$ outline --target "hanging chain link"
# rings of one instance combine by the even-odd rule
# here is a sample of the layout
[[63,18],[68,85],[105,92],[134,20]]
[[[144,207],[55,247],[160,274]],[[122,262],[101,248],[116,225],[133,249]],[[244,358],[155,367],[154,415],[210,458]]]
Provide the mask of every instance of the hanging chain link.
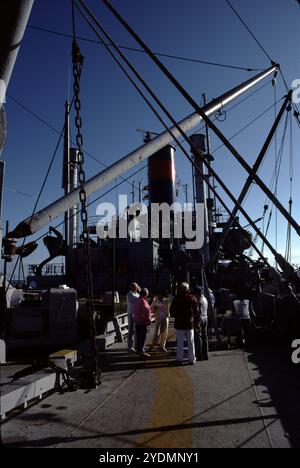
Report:
[[95,313],[93,301],[93,291],[91,267],[91,261],[90,246],[88,226],[87,199],[85,188],[84,154],[83,151],[82,121],[81,112],[80,87],[80,81],[84,58],[75,39],[74,38],[72,50],[74,87],[74,104],[76,115],[75,120],[75,124],[77,131],[76,138],[78,159],[80,191],[79,196],[81,205],[82,237],[84,245],[84,266],[87,300],[87,312],[89,319],[91,348],[90,351],[90,361],[88,381],[91,386],[96,387],[100,386],[100,370],[98,366],[98,352],[96,342],[96,336]]

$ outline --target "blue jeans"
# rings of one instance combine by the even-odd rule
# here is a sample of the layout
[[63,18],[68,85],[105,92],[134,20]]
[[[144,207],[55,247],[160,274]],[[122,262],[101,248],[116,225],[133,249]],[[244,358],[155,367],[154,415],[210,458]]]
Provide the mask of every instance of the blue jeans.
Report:
[[200,323],[199,330],[195,329],[194,337],[195,345],[195,353],[197,358],[200,359],[207,359],[208,357],[208,336],[207,331],[208,325],[208,321],[207,317],[205,318],[201,318]]

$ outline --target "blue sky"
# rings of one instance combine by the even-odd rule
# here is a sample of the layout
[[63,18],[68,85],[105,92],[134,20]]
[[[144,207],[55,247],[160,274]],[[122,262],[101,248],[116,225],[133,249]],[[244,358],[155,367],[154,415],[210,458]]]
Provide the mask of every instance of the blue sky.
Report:
[[[268,68],[269,61],[223,0],[112,0],[114,5],[154,51],[175,55],[256,68]],[[143,127],[161,133],[162,127],[101,45],[79,42],[86,61],[82,78],[82,89],[84,148],[106,166],[141,145],[143,135],[135,130]],[[71,40],[28,28],[26,32],[8,91],[9,95],[18,100],[60,131],[63,125],[65,100],[68,95],[68,85],[71,68]],[[8,139],[2,157],[7,162],[4,199],[4,220],[8,219],[12,228],[31,213],[34,203],[58,140],[57,134],[32,117],[8,97],[6,107],[8,119]],[[247,22],[273,59],[280,63],[289,85],[300,76],[300,10],[295,0],[255,0],[251,2],[232,0],[233,4]],[[208,101],[251,77],[253,73],[209,66],[163,58],[164,63],[196,100],[200,102],[202,93],[206,93]],[[178,121],[191,113],[191,108],[144,54],[125,52]],[[226,122],[217,124],[228,138],[274,104],[274,90],[270,84],[228,114]],[[29,24],[65,33],[72,32],[70,0],[35,0]],[[251,165],[254,161],[275,118],[273,109],[233,140],[234,145]],[[224,147],[215,153],[215,169],[237,196],[247,175]],[[119,45],[136,47],[135,43],[110,14],[100,0],[86,0]],[[58,153],[39,206],[41,208],[62,195],[61,184],[62,146]],[[289,175],[290,141],[288,131],[278,188],[278,197],[286,207],[289,199]],[[298,173],[299,165],[300,130],[293,122],[294,174],[294,218],[300,218]],[[255,219],[262,215],[266,195],[254,186],[245,205],[247,211]],[[177,172],[182,184],[189,183],[191,193],[191,169],[178,149],[177,154]],[[268,186],[275,166],[275,149],[272,145],[260,174]],[[278,214],[278,248],[282,253],[285,249],[287,224]],[[86,156],[86,172],[88,178],[101,170],[101,164]],[[80,36],[97,39],[78,15],[77,31]],[[131,189],[127,183],[102,199],[106,201],[115,201],[117,193],[128,193]],[[300,251],[297,235],[293,233],[293,261],[300,264]],[[25,262],[37,263],[47,254],[42,247]],[[280,76],[276,90],[278,100],[286,93]],[[275,245],[275,214],[270,229],[270,239]],[[146,170],[133,179],[147,185]],[[221,143],[211,134],[212,148],[217,148]],[[282,135],[283,123],[277,134],[279,146]],[[95,216],[97,204],[90,209],[90,216]],[[32,196],[21,195],[18,191]]]

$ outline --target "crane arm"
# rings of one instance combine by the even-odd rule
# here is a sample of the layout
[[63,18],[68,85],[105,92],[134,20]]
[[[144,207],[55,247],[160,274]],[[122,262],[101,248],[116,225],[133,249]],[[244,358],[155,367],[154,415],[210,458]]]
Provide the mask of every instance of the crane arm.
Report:
[[[172,143],[174,137],[178,138],[180,134],[176,127],[171,127],[170,132],[166,131],[127,155],[110,166],[87,181],[85,185],[86,194],[89,196],[151,156],[164,147]],[[79,189],[76,189],[63,196],[34,215],[21,222],[7,237],[14,238],[21,238],[34,234],[46,226],[59,216],[70,209],[78,203],[79,195]],[[213,115],[234,100],[260,82],[274,73],[279,66],[273,64],[271,67],[217,98],[212,101],[202,108],[207,116]],[[196,111],[184,119],[178,124],[185,133],[187,133],[200,124],[203,119]]]

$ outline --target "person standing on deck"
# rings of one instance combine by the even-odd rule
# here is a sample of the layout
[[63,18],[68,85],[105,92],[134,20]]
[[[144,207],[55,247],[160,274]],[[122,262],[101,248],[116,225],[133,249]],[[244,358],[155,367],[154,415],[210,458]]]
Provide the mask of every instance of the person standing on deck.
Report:
[[155,330],[152,343],[148,351],[152,351],[155,346],[160,342],[161,349],[165,352],[167,352],[166,345],[168,334],[169,320],[170,314],[169,310],[170,304],[170,298],[166,291],[160,291],[154,299],[151,305],[151,309],[155,316]]
[[215,296],[212,290],[209,288],[208,290],[211,306],[212,307],[208,306],[208,336],[211,340],[212,336],[212,330],[213,326],[215,328],[215,332],[217,332],[217,328],[216,311],[216,301]]
[[196,356],[197,360],[208,360],[208,332],[207,334],[208,326],[208,302],[206,298],[203,293],[203,289],[199,286],[195,286],[195,292],[194,290],[197,301],[198,307],[198,327],[196,327],[194,331],[195,351]]
[[140,296],[139,294],[140,288],[138,284],[134,282],[130,285],[130,289],[127,295],[127,305],[128,327],[128,339],[127,337],[128,352],[135,352],[135,348],[133,346],[133,338],[135,333],[134,326],[133,314],[134,306],[138,300]]
[[149,292],[146,288],[141,289],[140,297],[134,305],[133,312],[133,317],[135,326],[136,340],[136,352],[144,357],[150,357],[150,355],[145,352],[146,341],[147,329],[151,322],[151,309],[147,299]]
[[238,299],[233,302],[234,306],[234,310],[235,314],[239,319],[241,323],[242,335],[240,339],[242,345],[248,345],[249,341],[249,337],[251,329],[251,322],[256,317],[251,300],[245,299],[242,293],[238,293],[237,298]]
[[189,283],[181,283],[179,287],[179,294],[174,299],[171,306],[170,312],[175,318],[174,328],[176,329],[177,349],[176,361],[180,364],[182,364],[184,356],[184,341],[186,337],[188,347],[188,355],[189,363],[193,365],[196,363],[194,340],[194,328],[198,326],[198,308],[196,298],[189,293]]

